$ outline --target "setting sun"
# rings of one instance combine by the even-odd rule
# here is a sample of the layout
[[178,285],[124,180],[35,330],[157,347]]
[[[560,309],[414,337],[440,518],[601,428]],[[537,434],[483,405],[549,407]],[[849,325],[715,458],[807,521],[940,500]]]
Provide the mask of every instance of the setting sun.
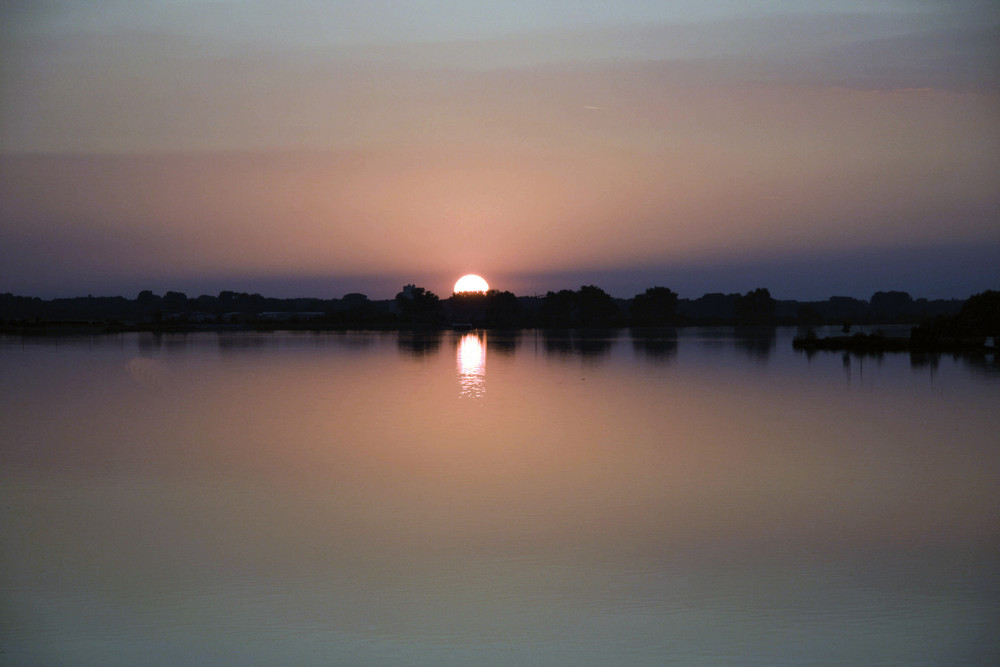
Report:
[[455,283],[454,290],[455,293],[460,293],[479,292],[484,293],[489,290],[489,284],[481,277],[474,274],[470,274],[462,277]]

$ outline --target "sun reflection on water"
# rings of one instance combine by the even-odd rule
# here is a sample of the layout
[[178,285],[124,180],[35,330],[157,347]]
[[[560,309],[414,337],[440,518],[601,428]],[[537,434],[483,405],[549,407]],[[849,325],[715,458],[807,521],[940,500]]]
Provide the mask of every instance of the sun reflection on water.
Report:
[[460,387],[460,397],[478,398],[483,396],[485,392],[485,375],[486,347],[485,332],[481,333],[467,333],[461,339],[457,348],[457,368]]

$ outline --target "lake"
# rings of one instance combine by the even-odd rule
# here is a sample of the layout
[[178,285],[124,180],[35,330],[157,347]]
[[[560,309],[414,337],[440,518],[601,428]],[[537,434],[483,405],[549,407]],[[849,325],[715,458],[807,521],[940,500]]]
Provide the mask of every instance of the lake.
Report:
[[1000,362],[995,355],[975,358],[806,354],[791,349],[792,330],[684,329],[641,334],[445,333],[212,333],[0,340],[0,665],[292,664],[297,665],[726,665],[823,664],[880,665],[1000,664]]

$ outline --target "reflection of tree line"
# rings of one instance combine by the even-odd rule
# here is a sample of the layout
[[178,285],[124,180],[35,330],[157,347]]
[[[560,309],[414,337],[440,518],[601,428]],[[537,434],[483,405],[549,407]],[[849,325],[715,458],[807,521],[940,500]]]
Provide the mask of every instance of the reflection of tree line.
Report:
[[[491,332],[481,338],[489,353],[508,356],[526,347],[554,356],[575,356],[598,359],[608,355],[621,338],[618,330],[595,328],[591,329],[543,329],[502,334]],[[675,358],[678,350],[678,329],[671,327],[649,327],[628,329],[633,352],[649,361],[666,362]],[[414,330],[399,332],[397,342],[399,351],[410,358],[423,358],[439,354],[447,341],[451,353],[457,349],[463,336],[452,332]],[[776,346],[776,330],[772,327],[736,328],[729,330],[735,334],[719,340],[719,345],[732,347],[758,359],[766,359]]]
[[[440,351],[444,342],[448,340],[452,353],[460,345],[463,335],[435,330],[408,330],[399,332],[397,339],[397,346],[400,352],[409,357],[417,358],[434,356]],[[491,354],[497,354],[503,356],[512,355],[517,349],[521,335],[518,331],[505,334],[491,332],[488,337],[481,332],[464,335],[478,335]]]
[[397,343],[399,350],[407,356],[415,357],[416,358],[435,355],[439,350],[441,346],[443,334],[438,332],[418,331],[406,331],[398,333]]
[[[600,358],[608,354],[620,337],[618,329],[595,328],[591,329],[542,329],[527,331],[489,332],[487,337],[481,330],[478,334],[490,353],[505,356],[513,355],[517,350],[534,344],[534,348],[552,355]],[[296,334],[293,340],[248,332],[218,332],[213,339],[222,353],[245,353],[252,350],[264,351],[277,346],[329,345],[331,341],[330,334]],[[447,343],[451,352],[455,351],[463,336],[455,332],[427,329],[400,330],[395,336],[397,349],[407,357],[416,358],[436,356]],[[647,327],[628,329],[633,351],[652,361],[668,361],[676,356],[678,348],[678,329],[674,327]],[[182,352],[192,345],[202,345],[207,342],[202,333],[196,339],[185,333],[150,332],[139,335],[138,344],[141,353],[146,355],[173,351]],[[735,328],[736,338],[726,337],[721,345],[731,344],[754,357],[766,357],[775,346],[775,329],[767,327],[757,328]],[[333,340],[338,344],[359,348],[371,348],[376,340],[369,335],[338,332]]]
[[607,331],[569,330],[562,332],[547,331],[543,331],[543,343],[544,349],[548,354],[577,355],[588,357],[600,357],[606,355],[611,349],[614,343],[614,339],[610,337]]
[[[247,331],[174,332],[152,331],[136,333],[136,343],[141,356],[151,356],[155,354],[182,354],[187,352],[189,348],[201,347],[214,344],[222,355],[244,355],[249,352],[261,352],[280,347],[326,347],[334,340],[338,346],[359,350],[370,348],[375,345],[377,339],[368,332],[297,332],[287,336]],[[52,340],[59,340],[55,336]]]
[[664,331],[634,331],[632,335],[632,342],[633,350],[648,360],[662,363],[671,361],[676,357],[678,345],[676,329],[671,329]]
[[[933,374],[938,368],[943,357],[948,356],[961,363],[969,370],[985,374],[1000,379],[1000,354],[994,353],[972,352],[929,352],[921,350],[915,351],[911,350],[908,355],[911,368],[920,371],[928,371]],[[870,349],[861,348],[840,351],[843,367],[847,370],[851,369],[852,362],[857,362],[861,366],[865,360],[870,360],[879,365],[888,355],[897,353],[874,348]],[[829,351],[821,350],[797,348],[800,352],[804,353],[807,359],[811,360],[818,355],[827,354]]]
[[737,336],[735,341],[736,347],[744,351],[749,355],[760,360],[766,360],[776,347],[776,330],[772,327],[742,327],[737,329]]
[[[535,349],[554,356],[574,356],[597,359],[607,356],[621,337],[617,330],[594,328],[590,329],[543,329],[500,334],[492,332],[482,340],[490,353],[508,356],[533,343]],[[701,345],[734,349],[758,361],[767,361],[777,348],[777,330],[773,327],[763,326],[749,327],[711,328],[705,329],[718,335],[699,340]],[[659,363],[672,361],[678,353],[678,329],[673,327],[647,327],[627,329],[633,352],[647,360]],[[431,331],[403,331],[398,334],[398,349],[407,356],[416,358],[432,356],[440,352],[445,341],[449,341],[451,353],[455,351],[462,337],[451,332]],[[954,356],[971,369],[985,373],[1000,374],[1000,354],[956,354]],[[910,353],[910,364],[914,369],[936,368],[941,355],[927,352]],[[845,363],[850,363],[850,359],[872,358],[877,361],[887,353],[879,351],[844,352]],[[809,360],[818,353],[814,350],[803,350]]]

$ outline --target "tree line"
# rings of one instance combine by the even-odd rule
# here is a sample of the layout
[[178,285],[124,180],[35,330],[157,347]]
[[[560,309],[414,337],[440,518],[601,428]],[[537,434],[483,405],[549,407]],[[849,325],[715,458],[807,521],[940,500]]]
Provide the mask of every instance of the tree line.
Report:
[[915,299],[903,291],[876,292],[869,300],[840,297],[808,302],[774,299],[766,287],[739,294],[710,293],[696,299],[684,299],[668,287],[654,286],[627,299],[613,297],[596,285],[584,285],[575,290],[565,289],[535,296],[518,296],[508,291],[491,290],[486,293],[462,293],[444,299],[422,287],[407,285],[392,300],[370,300],[365,294],[353,293],[338,299],[302,298],[281,299],[234,291],[195,297],[171,290],[160,296],[144,289],[133,300],[125,297],[84,297],[46,300],[0,293],[0,322],[7,329],[69,325],[98,325],[113,329],[173,329],[227,327],[280,328],[383,329],[458,325],[501,328],[531,328],[648,327],[702,325],[793,325],[918,323],[953,318],[961,311],[964,301]]

